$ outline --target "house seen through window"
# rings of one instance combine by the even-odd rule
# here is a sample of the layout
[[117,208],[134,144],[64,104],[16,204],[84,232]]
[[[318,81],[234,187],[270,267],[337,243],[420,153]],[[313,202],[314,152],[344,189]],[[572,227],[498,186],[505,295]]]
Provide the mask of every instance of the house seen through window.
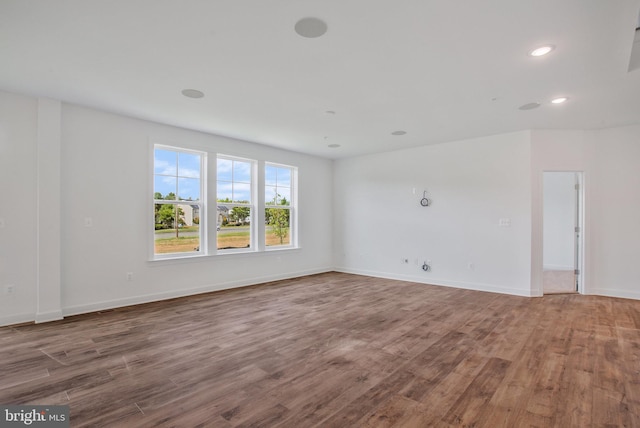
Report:
[[217,161],[217,246],[218,250],[249,249],[253,248],[252,226],[251,222],[253,210],[252,202],[255,199],[252,194],[253,161],[228,157],[218,156]]
[[292,226],[293,189],[292,185],[293,169],[292,167],[269,164],[265,164],[265,222],[266,226],[265,235],[265,244],[267,247],[278,246],[288,246],[292,245],[292,231],[294,230]]
[[204,154],[200,153],[156,146],[154,152],[154,252],[155,256],[179,253],[200,253],[202,240],[201,215],[203,208],[202,183],[202,174]]
[[[156,144],[153,148],[153,208],[154,216],[153,239],[153,259],[163,259],[193,256],[276,250],[297,247],[296,225],[297,193],[297,171],[296,167],[214,153],[210,153]],[[207,166],[215,171],[207,178]],[[214,199],[215,203],[207,204],[207,197]]]

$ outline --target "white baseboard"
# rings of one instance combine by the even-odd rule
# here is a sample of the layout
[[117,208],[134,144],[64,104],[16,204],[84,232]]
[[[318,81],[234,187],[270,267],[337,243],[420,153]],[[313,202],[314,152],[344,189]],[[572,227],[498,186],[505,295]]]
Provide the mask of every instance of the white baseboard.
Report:
[[35,318],[35,322],[37,323],[41,323],[59,320],[63,319],[63,317],[62,310],[55,310],[57,311],[53,311],[41,313],[36,313]]
[[16,314],[8,316],[0,316],[0,327],[5,326],[30,322],[34,322],[36,316],[32,313],[26,313],[22,314]]
[[615,289],[611,289],[589,288],[585,294],[590,295],[604,296],[608,297],[621,298],[629,299],[640,300],[640,291],[635,291]]
[[489,284],[473,283],[426,278],[422,276],[395,274],[374,271],[353,269],[341,267],[333,269],[338,272],[369,276],[394,280],[413,282],[431,285],[456,288],[479,291],[528,297],[534,296],[529,288],[523,289],[501,287]]
[[174,290],[150,294],[98,302],[67,307],[63,308],[62,312],[64,316],[69,316],[134,305],[147,303],[175,298],[188,296],[229,289],[237,288],[310,275],[333,271],[331,267],[286,273],[227,282],[187,289]]

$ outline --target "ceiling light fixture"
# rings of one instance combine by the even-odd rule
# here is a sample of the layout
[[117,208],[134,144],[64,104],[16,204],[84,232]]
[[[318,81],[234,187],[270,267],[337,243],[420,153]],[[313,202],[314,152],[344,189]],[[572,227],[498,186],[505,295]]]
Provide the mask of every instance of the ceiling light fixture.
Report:
[[193,89],[184,89],[183,91],[182,89],[182,94],[186,97],[195,99],[202,98],[204,97],[204,93],[201,91]]
[[406,134],[407,133],[406,131],[398,130],[399,131],[395,131],[390,134],[396,136],[401,136]]
[[557,97],[559,98],[552,99],[551,102],[553,104],[561,104],[567,101],[568,99],[568,97]]
[[296,24],[294,28],[297,34],[303,37],[308,38],[316,38],[321,36],[325,34],[328,28],[326,23],[318,18],[310,17],[300,19]]
[[528,55],[534,57],[538,57],[543,56],[548,54],[555,49],[555,45],[545,45],[534,49],[529,52]]

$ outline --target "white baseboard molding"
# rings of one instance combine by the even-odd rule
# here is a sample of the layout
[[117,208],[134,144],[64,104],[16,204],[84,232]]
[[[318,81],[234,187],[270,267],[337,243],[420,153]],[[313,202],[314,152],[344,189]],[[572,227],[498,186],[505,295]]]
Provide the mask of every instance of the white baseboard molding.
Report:
[[65,317],[87,313],[152,302],[224,290],[249,286],[281,280],[294,278],[333,271],[334,269],[330,267],[323,268],[258,277],[209,285],[195,288],[175,290],[111,300],[72,306],[63,308],[62,312]]
[[589,288],[585,294],[590,295],[604,296],[608,297],[621,298],[629,299],[640,300],[640,291],[636,291],[615,289]]
[[5,326],[24,323],[33,322],[35,321],[35,313],[25,313],[23,314],[17,314],[6,316],[0,316],[0,327]]
[[63,319],[63,315],[62,310],[55,310],[57,311],[53,311],[41,313],[36,313],[35,318],[35,322],[37,323],[41,323],[59,320]]
[[445,280],[437,279],[433,279],[421,276],[396,274],[392,274],[385,272],[381,272],[346,268],[337,266],[334,270],[338,272],[348,273],[375,277],[401,281],[414,282],[423,284],[440,286],[487,292],[520,296],[525,297],[532,297],[534,296],[529,288],[525,289],[509,288],[487,284]]

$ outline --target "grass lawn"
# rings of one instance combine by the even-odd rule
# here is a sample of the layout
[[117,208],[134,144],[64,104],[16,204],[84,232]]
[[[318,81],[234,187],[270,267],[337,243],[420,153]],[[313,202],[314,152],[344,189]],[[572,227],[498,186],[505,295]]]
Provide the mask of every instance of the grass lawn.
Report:
[[[173,238],[159,239],[155,239],[155,253],[159,254],[174,253],[191,252],[200,246],[199,237],[171,237]],[[247,248],[250,243],[249,231],[241,231],[239,232],[231,232],[219,234],[217,240],[217,245],[218,249],[238,248]],[[266,238],[266,246],[290,245],[290,239],[288,233],[281,245],[280,238],[272,233],[267,233]]]
[[189,252],[193,251],[200,246],[199,237],[181,237],[177,238],[173,237],[174,238],[163,239],[159,239],[155,240],[155,254],[176,253]]

